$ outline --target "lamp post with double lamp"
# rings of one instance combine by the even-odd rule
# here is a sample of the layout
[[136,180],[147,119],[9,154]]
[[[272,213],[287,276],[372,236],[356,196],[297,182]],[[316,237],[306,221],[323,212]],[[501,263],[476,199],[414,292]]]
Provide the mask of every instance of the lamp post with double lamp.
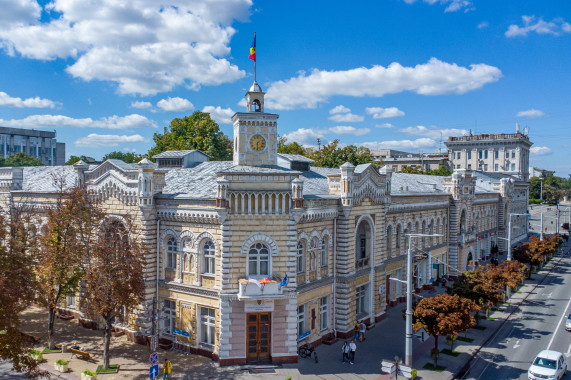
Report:
[[512,228],[511,217],[515,215],[516,216],[526,216],[530,214],[526,213],[511,213],[509,214],[508,233],[508,237],[506,238],[501,238],[500,236],[500,239],[505,240],[507,240],[508,249],[507,254],[507,261],[511,261],[512,260],[511,253],[511,232]]
[[444,236],[441,234],[406,234],[408,237],[407,264],[407,279],[406,283],[407,289],[407,297],[406,320],[405,352],[405,365],[411,367],[412,365],[412,339],[413,335],[412,330],[412,274],[412,254],[411,239],[414,237],[435,237]]

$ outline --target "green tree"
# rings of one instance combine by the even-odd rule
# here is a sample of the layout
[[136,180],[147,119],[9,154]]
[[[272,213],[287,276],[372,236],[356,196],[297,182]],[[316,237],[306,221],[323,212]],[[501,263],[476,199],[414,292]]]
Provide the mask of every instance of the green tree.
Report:
[[76,156],[72,155],[69,159],[65,164],[66,165],[72,165],[81,160],[87,163],[89,161],[86,155]]
[[171,121],[169,127],[164,127],[164,134],[155,133],[153,137],[155,144],[148,152],[148,156],[151,158],[155,155],[168,150],[188,150],[197,149],[211,156],[211,159],[217,161],[230,160],[232,157],[232,142],[224,133],[220,131],[218,124],[212,120],[209,113],[197,111],[190,116],[182,118],[176,118]]
[[126,163],[136,163],[142,160],[145,156],[139,154],[128,152],[113,151],[103,156],[102,160],[103,162],[109,159],[118,159],[123,161]]
[[287,144],[287,139],[284,137],[279,137],[278,142],[278,153],[306,155],[306,150],[303,146],[296,142],[295,141],[291,143]]
[[17,153],[12,155],[5,159],[4,166],[13,167],[38,166],[44,166],[41,160],[37,159],[25,153]]
[[320,150],[306,149],[306,156],[314,160],[313,166],[320,166],[324,167],[337,168],[346,162],[349,162],[354,165],[370,163],[377,167],[381,166],[383,162],[377,162],[371,154],[370,149],[363,147],[358,147],[354,145],[349,145],[342,148],[338,148],[339,140],[335,139],[331,143],[324,145]]
[[430,170],[425,174],[440,176],[449,176],[453,173],[452,172],[449,168],[444,165],[439,165],[441,166],[437,169],[434,169]]

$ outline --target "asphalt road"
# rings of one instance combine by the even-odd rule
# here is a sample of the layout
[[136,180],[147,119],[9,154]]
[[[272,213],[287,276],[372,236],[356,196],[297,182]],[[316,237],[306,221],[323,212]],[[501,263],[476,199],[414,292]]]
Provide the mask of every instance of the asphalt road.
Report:
[[[515,312],[511,316],[472,362],[469,372],[462,379],[527,379],[527,371],[536,355],[542,350],[547,349],[555,350],[566,354],[568,363],[571,359],[571,332],[567,332],[564,327],[564,319],[571,311],[571,259],[568,246],[564,255],[554,258],[553,270],[539,283],[535,289]],[[571,365],[568,365],[568,378],[571,377]],[[539,279],[539,274],[533,274]]]
[[[539,233],[541,222],[541,213],[543,212],[544,221],[543,222],[544,233],[549,234],[554,234],[557,230],[557,206],[535,205],[529,205],[530,215],[530,227],[529,231],[533,233]],[[559,230],[560,234],[564,234],[568,231],[561,228],[562,223],[569,222],[569,213],[570,207],[566,205],[561,205],[559,209]]]

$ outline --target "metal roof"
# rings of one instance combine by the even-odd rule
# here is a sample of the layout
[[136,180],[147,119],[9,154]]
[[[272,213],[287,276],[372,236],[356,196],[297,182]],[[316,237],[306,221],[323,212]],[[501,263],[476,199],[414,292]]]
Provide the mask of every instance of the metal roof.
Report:
[[151,157],[155,159],[160,158],[181,158],[193,152],[197,152],[206,156],[209,158],[211,157],[207,154],[199,150],[170,150],[158,154]]

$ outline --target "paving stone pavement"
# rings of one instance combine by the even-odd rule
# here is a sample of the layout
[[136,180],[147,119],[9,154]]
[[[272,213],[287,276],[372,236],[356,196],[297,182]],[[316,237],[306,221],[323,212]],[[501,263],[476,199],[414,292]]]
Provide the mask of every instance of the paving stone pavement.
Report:
[[[234,379],[246,380],[261,379],[295,379],[311,380],[315,379],[380,380],[389,379],[389,375],[381,373],[380,363],[384,359],[393,360],[396,355],[403,358],[405,346],[405,322],[402,316],[405,302],[387,310],[387,318],[368,331],[364,342],[357,342],[357,349],[354,364],[343,363],[341,349],[343,339],[331,346],[321,345],[316,349],[319,359],[318,364],[312,359],[300,358],[298,364],[290,364],[275,368],[275,373],[249,374],[248,369],[256,366],[236,366],[220,367],[214,362],[198,355],[185,355],[159,350],[160,362],[167,356],[173,363],[172,379],[190,379],[211,380]],[[550,263],[531,279],[527,281],[508,300],[510,304],[503,304],[489,315],[495,320],[481,320],[480,324],[485,330],[472,329],[460,335],[474,339],[471,343],[457,341],[453,349],[461,353],[457,358],[441,354],[438,364],[447,368],[442,373],[421,369],[427,363],[431,363],[430,350],[435,344],[432,337],[422,343],[413,339],[413,368],[417,368],[419,378],[430,380],[452,379],[480,348],[482,344],[492,336],[523,299],[535,289],[535,285],[551,270],[554,264]],[[112,364],[120,364],[121,370],[118,374],[104,375],[98,377],[104,380],[129,379],[148,379],[148,361],[149,353],[146,347],[128,342],[125,337],[112,338]],[[100,363],[102,358],[102,332],[89,330],[79,327],[76,321],[66,321],[56,320],[56,339],[60,342],[76,342],[87,350],[95,355],[96,362]],[[41,367],[55,373],[52,363],[61,358],[69,361],[71,373],[57,374],[58,378],[75,380],[80,378],[80,373],[86,369],[95,370],[98,364],[71,357],[69,353],[44,354],[46,361]],[[43,309],[30,308],[23,313],[24,331],[32,334],[45,342],[45,324],[48,315]],[[439,286],[433,291],[423,291],[420,296],[427,297],[444,292],[443,288]],[[445,340],[442,336],[439,340],[439,349],[447,348]],[[567,242],[563,250],[570,251]]]

